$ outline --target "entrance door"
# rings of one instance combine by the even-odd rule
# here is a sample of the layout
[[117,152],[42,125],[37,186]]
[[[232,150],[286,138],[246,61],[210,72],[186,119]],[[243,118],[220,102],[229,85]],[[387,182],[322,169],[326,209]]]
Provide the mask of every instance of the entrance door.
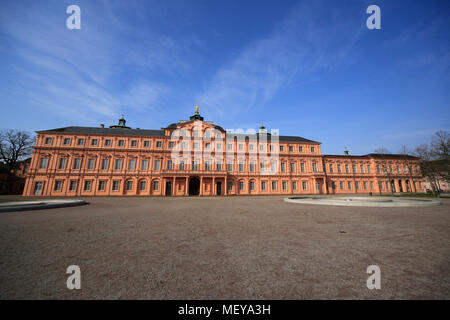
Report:
[[222,191],[221,193],[222,186],[222,182],[217,182],[216,187],[217,187],[216,192],[217,195],[221,195]]
[[402,192],[403,192],[403,189],[401,180],[398,180],[399,187],[399,191]]
[[167,181],[166,184],[166,189],[165,194],[166,196],[170,196],[171,195],[172,187],[172,183],[171,181]]
[[396,191],[394,180],[391,180],[391,189],[394,194]]
[[320,194],[321,192],[321,187],[320,182],[316,182],[316,193]]
[[189,182],[189,195],[199,195],[200,187],[200,182],[198,178],[191,178]]

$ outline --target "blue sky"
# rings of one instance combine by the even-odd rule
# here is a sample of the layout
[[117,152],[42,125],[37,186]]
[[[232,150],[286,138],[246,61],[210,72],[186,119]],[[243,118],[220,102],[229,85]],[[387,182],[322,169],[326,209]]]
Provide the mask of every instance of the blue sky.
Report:
[[[322,142],[322,152],[326,154],[342,154],[346,146],[352,154],[366,154],[381,146],[397,153],[403,144],[410,147],[429,142],[432,134],[439,129],[450,130],[450,122],[450,5],[448,1],[365,1],[361,0],[323,1],[206,0],[162,1],[75,1],[35,1],[7,0],[0,3],[0,90],[2,117],[0,129],[12,128],[31,131],[75,125],[84,126],[112,125],[124,112],[128,126],[157,129],[190,116],[198,103],[203,117],[227,129],[257,129],[262,120],[268,128],[280,129],[280,135],[296,135]],[[381,7],[381,30],[367,30],[366,25],[366,9],[371,3]],[[81,30],[66,29],[66,7],[76,3],[81,9]]]

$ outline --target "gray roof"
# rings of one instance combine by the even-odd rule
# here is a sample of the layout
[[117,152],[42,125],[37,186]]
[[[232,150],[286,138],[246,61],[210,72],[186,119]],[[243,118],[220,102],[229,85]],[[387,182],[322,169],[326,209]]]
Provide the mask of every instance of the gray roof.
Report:
[[[87,134],[110,135],[117,135],[140,136],[157,136],[161,137],[164,136],[164,130],[133,129],[113,128],[89,127],[71,126],[67,127],[53,129],[49,130],[39,131],[37,132],[44,133],[58,133],[81,134]],[[279,136],[279,141],[290,142],[296,142],[319,143],[318,142],[301,137],[295,136]],[[235,134],[239,137],[245,136],[244,139],[250,135],[247,134]],[[270,141],[271,139],[271,135],[267,133],[267,140]],[[215,127],[219,128],[223,130],[219,125]]]
[[83,134],[88,134],[111,135],[118,135],[141,136],[164,136],[163,130],[132,129],[112,128],[90,127],[71,126],[67,127],[41,131],[37,131],[44,133],[60,133]]

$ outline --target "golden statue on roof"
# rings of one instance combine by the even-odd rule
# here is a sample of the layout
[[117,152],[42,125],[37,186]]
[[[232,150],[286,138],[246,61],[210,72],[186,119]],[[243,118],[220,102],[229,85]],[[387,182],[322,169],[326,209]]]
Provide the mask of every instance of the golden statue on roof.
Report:
[[199,109],[199,107],[197,104],[195,107],[195,113],[198,113]]

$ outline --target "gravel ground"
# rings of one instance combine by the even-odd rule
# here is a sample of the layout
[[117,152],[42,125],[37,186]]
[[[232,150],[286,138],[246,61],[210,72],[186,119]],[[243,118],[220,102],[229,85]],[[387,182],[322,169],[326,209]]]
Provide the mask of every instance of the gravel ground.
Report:
[[[443,205],[435,207],[403,208],[340,207],[297,204],[284,202],[280,196],[258,197],[176,198],[85,198],[91,203],[87,206],[24,212],[0,213],[0,299],[450,299],[450,199],[442,199]],[[81,290],[67,290],[66,285],[66,267],[77,264],[81,269]],[[381,269],[381,290],[369,290],[366,286],[367,275],[366,270],[369,265],[378,265]]]

